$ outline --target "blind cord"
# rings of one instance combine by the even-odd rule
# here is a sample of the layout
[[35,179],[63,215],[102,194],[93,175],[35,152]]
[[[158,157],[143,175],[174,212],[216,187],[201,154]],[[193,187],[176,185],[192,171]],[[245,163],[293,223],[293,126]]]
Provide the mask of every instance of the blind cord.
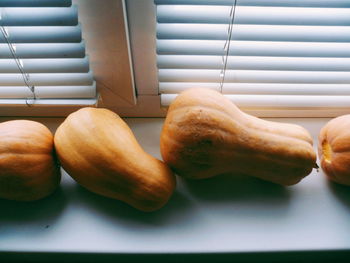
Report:
[[[27,72],[26,74],[24,67],[23,68],[23,63],[16,53],[15,47],[11,42],[9,36],[9,34],[5,27],[0,23],[0,30],[8,46],[12,56],[15,61],[18,68],[22,76],[23,80],[25,84],[31,92],[32,92],[33,96],[32,98],[28,98],[26,100],[26,105],[28,106],[33,106],[35,99],[36,101],[35,86],[30,84],[30,76]],[[1,23],[2,18],[1,11],[0,14],[0,21]],[[34,100],[30,103],[27,101],[30,99]]]
[[224,53],[222,57],[222,63],[223,67],[221,70],[220,75],[221,79],[220,84],[220,90],[221,94],[223,91],[223,87],[225,80],[226,71],[227,67],[227,63],[229,54],[231,41],[232,33],[234,22],[236,8],[237,0],[234,0],[234,2],[231,7],[230,14],[230,22],[228,28],[228,36],[225,42],[224,47],[223,49]]

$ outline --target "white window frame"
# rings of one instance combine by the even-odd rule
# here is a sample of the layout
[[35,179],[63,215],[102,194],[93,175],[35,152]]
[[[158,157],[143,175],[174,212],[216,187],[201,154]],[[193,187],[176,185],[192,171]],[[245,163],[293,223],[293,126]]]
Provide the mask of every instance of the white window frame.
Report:
[[135,85],[137,92],[137,104],[133,107],[119,107],[113,108],[119,115],[127,117],[164,117],[166,114],[166,108],[162,108],[160,102],[160,97],[158,87],[157,65],[156,58],[156,8],[154,4],[154,0],[126,0],[130,41],[133,63]]
[[[84,37],[87,41],[87,52],[90,56],[98,88],[102,98],[97,106],[108,108],[116,112],[122,117],[164,117],[167,109],[161,107],[158,85],[156,55],[156,8],[153,0],[72,0],[81,7],[79,13],[83,27]],[[342,108],[316,109],[292,109],[280,108],[256,110],[241,108],[248,113],[260,117],[333,117],[350,113],[350,106],[348,109]],[[0,116],[65,116],[79,107],[23,107],[0,107]],[[107,72],[100,69],[100,65],[106,65],[104,58],[115,58],[107,69],[109,76],[118,75],[123,81],[105,86],[105,80],[109,77],[101,75],[98,72]],[[115,56],[116,52],[113,52],[114,44],[106,49],[98,48],[99,39],[110,39],[114,37],[116,41],[122,41],[123,48],[119,50],[121,57]],[[95,50],[90,49],[89,40],[98,46]],[[96,30],[106,33],[97,37]],[[89,23],[95,26],[87,31]],[[116,35],[109,34],[116,29]],[[118,15],[124,19],[115,19]],[[105,52],[101,57],[99,52]],[[101,11],[95,13],[95,9]],[[108,23],[112,20],[116,23]],[[107,28],[111,30],[103,30]]]

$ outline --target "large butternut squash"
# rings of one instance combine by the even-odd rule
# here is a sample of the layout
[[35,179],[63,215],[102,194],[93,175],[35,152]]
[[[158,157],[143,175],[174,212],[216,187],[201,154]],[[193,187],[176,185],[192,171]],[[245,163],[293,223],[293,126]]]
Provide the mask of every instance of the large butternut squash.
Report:
[[316,155],[313,149],[311,136],[305,129],[297,125],[267,121],[246,114],[239,110],[232,102],[216,91],[200,88],[186,90],[180,94],[170,106],[166,118],[161,135],[161,153],[164,161],[179,175],[189,178],[197,179],[210,177],[225,173],[236,173],[249,175],[279,184],[286,185],[295,184],[312,171],[316,161]]
[[350,185],[350,115],[345,115],[338,117],[331,120],[321,129],[319,136],[319,140],[318,149],[321,167],[328,179],[338,183],[346,185]]
[[14,120],[0,123],[0,198],[19,201],[32,201],[40,199],[49,195],[58,187],[60,180],[60,171],[59,166],[56,161],[54,150],[53,135],[45,126],[37,122],[25,120]]
[[57,153],[62,166],[77,182],[87,189],[98,194],[123,201],[136,208],[143,211],[152,211],[160,208],[166,203],[173,193],[176,184],[175,177],[167,165],[148,154],[141,148],[129,127],[118,115],[106,109],[84,108],[68,116],[64,122],[57,129],[54,140]]

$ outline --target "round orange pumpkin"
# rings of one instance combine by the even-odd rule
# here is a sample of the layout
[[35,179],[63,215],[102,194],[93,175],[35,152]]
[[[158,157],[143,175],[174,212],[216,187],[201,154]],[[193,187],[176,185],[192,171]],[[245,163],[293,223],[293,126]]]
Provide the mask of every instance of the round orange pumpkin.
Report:
[[53,139],[53,135],[47,127],[37,122],[25,120],[14,120],[0,123],[0,198],[19,201],[34,201],[45,197],[52,193],[58,187],[60,180],[60,171],[55,157]]
[[350,115],[345,115],[338,117],[331,120],[321,129],[319,136],[318,152],[322,169],[326,175],[328,179],[338,183],[346,185],[350,185]]

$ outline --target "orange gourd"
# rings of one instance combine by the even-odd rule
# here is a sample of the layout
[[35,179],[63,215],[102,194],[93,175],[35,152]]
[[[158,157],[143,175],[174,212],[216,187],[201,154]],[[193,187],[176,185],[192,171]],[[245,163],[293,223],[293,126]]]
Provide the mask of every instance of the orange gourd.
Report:
[[319,140],[318,151],[322,170],[323,170],[327,177],[329,179],[335,182],[346,185],[350,185],[350,115],[345,115],[338,117],[331,120],[321,129],[319,136]]
[[178,95],[169,108],[161,135],[161,153],[164,161],[179,175],[187,178],[198,179],[210,177],[226,173],[234,173],[245,174],[283,185],[293,185],[309,174],[315,165],[316,155],[312,146],[312,139],[309,133],[302,127],[294,124],[280,123],[263,120],[246,114],[240,110],[230,101],[218,92],[209,89],[199,88],[193,88],[185,91]]
[[52,193],[58,186],[60,181],[60,170],[56,160],[54,150],[53,135],[45,126],[37,122],[25,120],[14,120],[0,123],[0,198],[19,201],[34,201],[45,197]]
[[106,109],[84,108],[69,115],[56,131],[54,140],[57,153],[62,166],[80,185],[93,192],[101,195],[123,201],[136,208],[143,211],[154,211],[164,206],[171,196],[176,184],[175,177],[167,165],[148,154],[141,148],[129,127],[117,114]]

